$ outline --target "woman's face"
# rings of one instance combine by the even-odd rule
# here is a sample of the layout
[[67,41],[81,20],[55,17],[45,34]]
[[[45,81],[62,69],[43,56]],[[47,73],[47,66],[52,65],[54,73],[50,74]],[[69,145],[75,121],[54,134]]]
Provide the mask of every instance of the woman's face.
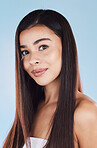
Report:
[[21,32],[20,35],[19,39],[20,41],[20,48],[22,56],[24,70],[36,81],[36,83],[42,86],[48,85],[48,84],[57,79],[61,71],[62,61],[62,47],[61,40],[52,30],[45,26],[38,25],[28,29],[27,29]]

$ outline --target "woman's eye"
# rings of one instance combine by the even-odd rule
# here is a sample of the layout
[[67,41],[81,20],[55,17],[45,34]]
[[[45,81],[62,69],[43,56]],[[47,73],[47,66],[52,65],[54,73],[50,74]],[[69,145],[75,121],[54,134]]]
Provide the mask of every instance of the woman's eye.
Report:
[[29,53],[27,50],[25,50],[21,52],[21,55],[24,56]]
[[49,47],[46,45],[42,45],[38,48],[41,50],[44,50]]

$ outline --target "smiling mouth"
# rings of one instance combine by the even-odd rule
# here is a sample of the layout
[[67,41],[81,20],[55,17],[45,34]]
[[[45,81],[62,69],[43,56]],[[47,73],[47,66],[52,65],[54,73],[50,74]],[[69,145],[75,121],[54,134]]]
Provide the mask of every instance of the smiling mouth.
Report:
[[32,72],[35,77],[39,77],[40,76],[46,72],[48,68],[45,68],[45,69],[34,71],[32,71]]

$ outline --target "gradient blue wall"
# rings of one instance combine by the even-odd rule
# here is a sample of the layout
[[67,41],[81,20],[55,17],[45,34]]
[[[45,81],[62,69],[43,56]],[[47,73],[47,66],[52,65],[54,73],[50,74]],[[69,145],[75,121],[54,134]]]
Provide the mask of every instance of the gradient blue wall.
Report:
[[83,92],[87,95],[89,96],[96,101],[97,101],[97,68],[97,59],[96,61],[97,55],[97,1],[95,0],[67,0],[69,1],[63,0],[48,0],[50,1],[42,0],[35,0],[37,1],[31,0],[17,0],[15,1],[11,0],[7,1],[3,0],[0,4],[0,147],[2,147],[2,144],[8,132],[11,127],[14,120],[15,114],[15,45],[14,47],[15,31],[17,26],[19,22],[25,15],[31,11],[39,8],[43,8],[45,9],[47,8],[55,10],[61,13],[67,18],[70,23],[76,40],[78,52],[79,62],[79,66],[82,84]]

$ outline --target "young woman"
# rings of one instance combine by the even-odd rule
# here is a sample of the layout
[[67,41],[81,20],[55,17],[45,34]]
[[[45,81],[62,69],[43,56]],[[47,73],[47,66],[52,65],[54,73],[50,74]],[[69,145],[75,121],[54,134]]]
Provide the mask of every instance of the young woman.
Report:
[[58,13],[52,10],[35,10],[24,17],[20,23],[17,28],[15,41],[16,45],[15,53],[16,69],[16,110],[15,119],[12,127],[8,135],[4,144],[3,148],[15,148],[34,147],[40,148],[44,147],[49,148],[97,148],[97,106],[95,102],[90,98],[84,94],[82,92],[80,81],[80,77],[78,67],[78,61],[76,45],[72,31],[70,26],[68,22],[65,17]]

